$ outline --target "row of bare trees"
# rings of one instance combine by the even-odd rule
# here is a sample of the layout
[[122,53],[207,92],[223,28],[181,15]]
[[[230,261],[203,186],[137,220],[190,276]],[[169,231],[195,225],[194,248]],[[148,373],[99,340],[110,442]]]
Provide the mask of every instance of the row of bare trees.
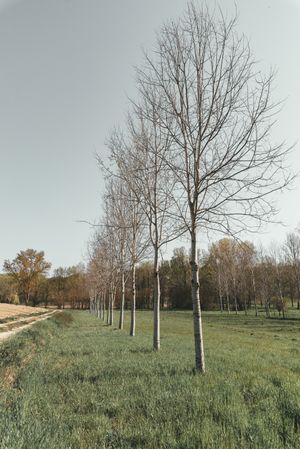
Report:
[[[106,291],[109,299],[108,322],[112,322],[117,283],[120,278],[123,292],[127,273],[126,264],[131,266],[132,301],[131,334],[134,335],[135,321],[135,271],[137,262],[145,255],[146,248],[151,248],[153,264],[153,349],[160,349],[160,254],[166,244],[184,234],[188,234],[190,242],[191,298],[193,314],[196,371],[205,372],[199,284],[198,242],[206,231],[220,231],[232,236],[246,230],[255,230],[264,222],[271,219],[275,211],[272,194],[288,185],[293,177],[284,163],[289,150],[281,143],[272,144],[270,133],[279,107],[270,98],[274,74],[262,75],[254,59],[247,40],[236,32],[236,17],[228,19],[219,11],[210,11],[208,7],[198,8],[191,2],[185,13],[177,21],[169,21],[162,26],[153,51],[144,55],[143,63],[136,70],[138,96],[132,103],[124,127],[113,131],[108,139],[109,161],[98,160],[107,177],[103,219],[91,250],[91,273],[101,285],[102,293],[94,307],[103,315],[103,299]],[[220,302],[228,289],[220,279]],[[123,299],[122,295],[119,328],[123,326]],[[231,278],[236,282],[233,263]],[[97,271],[97,260],[103,261]]]

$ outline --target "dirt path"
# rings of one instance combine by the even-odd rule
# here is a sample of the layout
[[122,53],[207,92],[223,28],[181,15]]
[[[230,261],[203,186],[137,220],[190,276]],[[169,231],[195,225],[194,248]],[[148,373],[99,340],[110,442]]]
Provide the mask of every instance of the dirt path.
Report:
[[0,323],[0,332],[7,327],[11,327],[15,325],[16,324],[22,323],[27,324],[26,323],[31,321],[35,318],[40,318],[46,315],[47,313],[47,316],[50,312],[46,313],[42,313],[33,315],[24,316],[20,316],[20,318],[19,318],[16,316],[12,316],[6,319],[7,320],[3,323]]
[[0,343],[10,337],[21,331],[30,327],[37,322],[42,321],[47,319],[55,313],[59,312],[61,311],[55,310],[48,313],[38,316],[23,318],[19,320],[10,321],[10,322],[2,324],[0,328],[8,328],[9,330],[0,331]]

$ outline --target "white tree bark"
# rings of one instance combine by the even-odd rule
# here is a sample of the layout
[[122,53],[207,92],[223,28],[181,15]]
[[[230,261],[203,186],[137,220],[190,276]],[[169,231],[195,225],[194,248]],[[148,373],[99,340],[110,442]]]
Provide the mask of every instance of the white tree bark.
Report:
[[154,280],[153,311],[154,316],[153,319],[153,349],[156,351],[160,349],[160,282],[159,267],[158,248],[155,248],[154,253],[154,270],[153,272]]
[[130,336],[135,336],[136,330],[136,265],[134,261],[132,264],[132,289],[131,308],[131,313],[130,332]]
[[197,234],[195,226],[191,233],[191,267],[192,279],[191,283],[192,291],[193,316],[194,330],[195,354],[195,367],[197,371],[204,373],[205,371],[204,349],[203,340],[202,322],[201,315],[200,297],[199,286],[199,270],[198,266],[197,243]]

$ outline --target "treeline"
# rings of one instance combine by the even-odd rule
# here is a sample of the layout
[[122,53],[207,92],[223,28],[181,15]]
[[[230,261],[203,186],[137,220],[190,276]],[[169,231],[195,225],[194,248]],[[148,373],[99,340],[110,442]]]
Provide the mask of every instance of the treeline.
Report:
[[86,274],[84,265],[79,265],[66,268],[62,268],[55,269],[52,276],[48,277],[47,274],[51,266],[45,259],[43,251],[39,252],[32,249],[29,249],[24,251],[20,251],[12,261],[6,260],[3,267],[6,274],[0,274],[0,302],[37,306],[54,307],[63,308],[67,307],[84,309],[89,307],[89,293]]
[[[287,234],[285,242],[280,246],[273,243],[269,249],[257,248],[250,242],[240,242],[227,238],[222,239],[212,244],[208,250],[200,255],[199,277],[201,302],[203,310],[219,310],[230,313],[254,311],[256,315],[260,312],[270,316],[270,310],[277,311],[284,319],[288,306],[300,309],[300,233],[296,232]],[[103,271],[96,274],[93,278],[90,265],[88,272],[83,264],[66,268],[55,269],[52,276],[46,277],[51,264],[44,260],[44,253],[30,250],[20,252],[12,262],[6,261],[4,266],[7,274],[0,274],[0,302],[28,304],[34,306],[41,305],[46,307],[71,308],[85,309],[90,307],[90,300],[98,302],[104,286],[98,281],[105,275]],[[190,255],[185,247],[174,249],[173,256],[168,260],[164,260],[159,264],[162,309],[192,309],[190,294],[191,286],[191,276]],[[136,308],[141,309],[153,309],[153,261],[148,260],[139,262],[136,268]],[[124,273],[124,309],[131,309],[132,288],[131,273],[129,269]],[[115,300],[113,307],[119,309],[122,303],[121,275],[116,280]],[[106,287],[105,308],[107,313],[109,306],[108,290]],[[29,259],[32,265],[29,269]]]
[[[210,246],[209,250],[200,256],[201,263],[199,269],[200,293],[203,310],[218,310],[225,313],[237,313],[242,312],[246,314],[251,311],[257,315],[262,312],[268,317],[275,312],[285,318],[288,307],[300,309],[300,233],[289,233],[284,244],[280,246],[273,244],[269,249],[257,248],[250,242],[240,242],[227,238],[222,239]],[[174,250],[172,259],[162,261],[160,265],[161,308],[174,309],[192,309],[190,294],[191,286],[191,271],[189,254],[186,248],[182,247]],[[140,262],[136,270],[136,308],[153,310],[153,265],[151,261]],[[125,276],[126,280],[124,308],[130,309],[131,303],[131,286],[130,271]],[[122,291],[119,283],[116,288],[115,308],[120,308],[122,304]],[[106,316],[109,322],[109,300],[107,296],[103,298]],[[96,294],[92,299],[95,303],[100,301],[100,296]],[[96,304],[96,308],[101,307]]]

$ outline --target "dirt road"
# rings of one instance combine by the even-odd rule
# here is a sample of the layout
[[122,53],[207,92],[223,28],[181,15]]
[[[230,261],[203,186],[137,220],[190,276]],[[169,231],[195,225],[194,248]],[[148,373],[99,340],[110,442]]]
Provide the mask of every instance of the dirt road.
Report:
[[36,316],[28,316],[27,318],[23,318],[23,317],[19,319],[17,318],[4,323],[0,324],[0,343],[8,338],[9,338],[19,332],[32,326],[34,323],[45,320],[54,314],[60,312],[57,310],[56,310]]

